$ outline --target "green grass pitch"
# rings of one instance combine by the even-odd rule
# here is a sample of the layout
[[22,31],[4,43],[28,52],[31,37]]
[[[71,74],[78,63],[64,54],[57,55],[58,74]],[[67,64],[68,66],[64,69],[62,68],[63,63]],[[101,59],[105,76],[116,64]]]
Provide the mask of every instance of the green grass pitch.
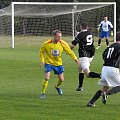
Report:
[[[39,59],[39,49],[42,42],[43,38],[38,37],[34,37],[30,36],[32,37],[26,38],[22,41],[22,37],[17,37],[15,43],[15,49],[7,48],[0,48],[0,120],[119,120],[120,114],[119,115],[120,105],[120,94],[113,95],[108,97],[107,104],[103,105],[100,98],[96,103],[96,107],[92,108],[85,107],[87,103],[94,94],[100,87],[97,85],[98,79],[85,78],[84,83],[84,92],[77,92],[76,90],[78,83],[78,69],[77,65],[69,56],[64,53],[63,56],[63,65],[65,69],[64,75],[65,79],[64,83],[61,87],[63,91],[63,96],[58,95],[58,94],[54,86],[55,86],[57,80],[57,76],[55,76],[52,71],[48,86],[45,99],[40,99],[41,84],[44,77],[43,72],[39,67],[40,62]],[[102,53],[106,46],[103,41],[101,48],[97,50],[93,61],[91,65],[91,71],[100,72],[103,64],[102,57]],[[71,40],[69,37],[64,39],[70,42]],[[77,47],[74,50],[77,56]],[[94,44],[97,45],[97,43]]]

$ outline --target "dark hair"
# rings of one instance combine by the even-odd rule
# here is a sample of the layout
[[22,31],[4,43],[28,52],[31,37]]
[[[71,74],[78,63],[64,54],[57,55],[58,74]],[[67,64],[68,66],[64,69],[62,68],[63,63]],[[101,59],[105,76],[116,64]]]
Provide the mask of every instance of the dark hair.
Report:
[[116,41],[120,41],[120,31],[116,33]]
[[106,17],[108,18],[108,16],[103,16]]
[[87,23],[81,23],[82,30],[83,29],[87,29],[88,25]]
[[54,36],[58,33],[61,33],[61,31],[57,29],[52,31],[52,35]]

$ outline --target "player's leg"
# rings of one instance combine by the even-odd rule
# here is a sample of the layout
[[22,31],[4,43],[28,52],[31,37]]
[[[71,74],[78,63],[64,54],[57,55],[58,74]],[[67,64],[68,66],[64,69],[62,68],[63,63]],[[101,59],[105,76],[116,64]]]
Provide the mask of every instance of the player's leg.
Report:
[[109,36],[109,32],[106,32],[105,34],[106,44],[108,48],[109,46],[109,41],[108,40]]
[[79,73],[78,77],[79,79],[79,84],[77,89],[75,90],[78,91],[83,91],[83,87],[84,75],[84,70],[88,68],[89,68],[90,64],[89,65],[89,61],[87,57],[82,57],[80,59],[79,57],[80,64],[79,69]]
[[63,93],[61,88],[60,87],[62,84],[64,80],[64,76],[62,72],[61,74],[58,74],[58,78],[59,78],[56,85],[55,86],[56,89],[59,94],[60,95],[64,94]]
[[64,82],[64,77],[63,73],[59,74],[58,75],[58,80],[56,86],[57,89],[61,84],[62,86],[63,80]]
[[45,98],[45,93],[48,85],[48,81],[50,77],[50,72],[46,72],[48,73],[45,73],[45,78],[42,84],[41,94],[41,98]]
[[103,86],[102,90],[95,91],[97,92],[95,94],[89,102],[88,102],[87,106],[90,107],[94,107],[95,105],[95,103],[100,97],[102,94],[102,101],[105,105],[106,103],[106,98],[107,100],[106,91],[110,88],[106,86]]
[[110,95],[115,94],[119,92],[120,92],[120,76],[119,69],[115,68],[110,68],[112,72],[109,76],[112,78],[109,80],[109,84],[110,83],[115,86],[111,86],[113,87],[111,89],[107,91],[107,95]]
[[89,77],[94,78],[100,78],[101,77],[99,73],[91,72],[89,72]]
[[48,85],[48,81],[50,77],[50,71],[52,70],[52,66],[48,64],[45,64],[45,79],[43,80],[41,92],[41,98],[45,98],[45,93]]
[[84,60],[84,64],[85,63],[83,67],[83,70],[85,74],[87,77],[96,78],[100,78],[100,74],[99,73],[91,72],[89,68],[90,66],[91,61],[92,63],[93,57],[91,58],[87,58],[87,56]]
[[120,86],[116,86],[118,87],[114,87],[109,90],[108,90],[106,94],[109,95],[115,94],[119,92],[120,92]]
[[105,104],[106,104],[107,94],[106,94],[109,88],[108,86],[103,86],[101,96],[102,94],[102,103]]
[[106,39],[106,44],[108,48],[109,46],[109,42],[107,37]]
[[95,49],[99,49],[101,45],[101,38],[99,38],[98,41],[98,47]]
[[[79,89],[82,89],[83,90],[82,86],[83,87],[84,74],[87,76],[89,75],[89,72],[90,72],[89,67],[90,67],[90,62],[92,61],[93,58],[90,59],[88,57],[81,57],[81,58],[79,58],[79,61],[80,61],[80,67],[79,67],[79,71],[80,73],[79,73]],[[83,74],[83,73],[85,73]],[[81,71],[81,72],[80,71]]]
[[56,85],[55,86],[56,89],[59,94],[62,95],[62,89],[60,87],[62,84],[64,80],[64,73],[63,75],[64,70],[63,66],[55,66],[57,67],[53,67],[55,68],[53,69],[55,74],[59,75],[58,76],[58,80]]
[[119,82],[120,78],[119,73],[119,69],[113,67],[103,66],[102,71],[101,80],[99,80],[98,85],[100,85],[104,86],[102,90],[102,103],[105,104],[106,104],[107,94],[107,93],[109,90],[110,85],[111,87],[115,85],[116,87],[119,83],[120,85],[120,80]]
[[95,106],[95,102],[98,101],[96,100],[100,98],[102,92],[103,91],[99,90],[98,91],[97,90],[95,94],[89,102],[88,102],[87,106],[90,107],[94,107]]
[[87,69],[85,69],[84,72],[87,77],[96,78],[100,78],[100,74],[99,73],[91,72],[89,68]]
[[79,70],[78,81],[79,79],[78,88],[77,87],[76,91],[82,91],[83,90],[82,85],[83,87],[84,74],[81,68],[81,66],[79,66]]
[[98,46],[95,48],[98,49],[101,47],[101,41],[103,37],[104,39],[104,32],[102,31],[99,36],[98,42]]
[[98,41],[98,46],[95,48],[98,49],[101,47],[101,42],[102,38],[99,38]]
[[91,107],[95,106],[95,102],[99,99],[102,94],[103,93],[101,92],[105,90],[104,86],[108,86],[107,82],[106,81],[104,76],[106,76],[105,68],[104,70],[102,67],[102,75],[100,81],[99,79],[98,85],[103,86],[102,90],[101,90],[96,91],[95,95],[94,95],[90,101],[88,102],[87,106]]

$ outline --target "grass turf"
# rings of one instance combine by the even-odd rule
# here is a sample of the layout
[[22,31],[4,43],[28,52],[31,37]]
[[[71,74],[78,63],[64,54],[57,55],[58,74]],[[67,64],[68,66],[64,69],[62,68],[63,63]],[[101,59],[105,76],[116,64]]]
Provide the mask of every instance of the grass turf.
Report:
[[[41,85],[43,78],[43,72],[39,68],[39,44],[36,43],[31,45],[25,46],[19,45],[15,49],[7,48],[1,48],[0,51],[0,120],[79,120],[77,119],[86,120],[119,120],[119,115],[120,105],[119,101],[120,97],[119,94],[109,96],[108,100],[106,105],[103,105],[100,98],[96,103],[96,107],[92,108],[85,107],[88,101],[89,101],[96,91],[96,90],[101,89],[97,85],[98,79],[85,78],[84,83],[84,92],[78,92],[74,89],[76,89],[78,83],[78,79],[77,75],[78,73],[78,69],[76,64],[69,56],[64,53],[63,56],[63,63],[65,70],[64,74],[65,78],[64,84],[61,86],[63,91],[63,95],[61,96],[59,95],[54,87],[58,78],[52,72],[49,82],[46,94],[46,98],[43,100],[39,99],[40,93]],[[101,72],[102,65],[103,61],[101,56],[104,49],[105,49],[104,42],[103,45],[99,50],[96,50],[96,53],[91,65],[91,71]],[[74,51],[77,55],[77,48],[75,48]]]

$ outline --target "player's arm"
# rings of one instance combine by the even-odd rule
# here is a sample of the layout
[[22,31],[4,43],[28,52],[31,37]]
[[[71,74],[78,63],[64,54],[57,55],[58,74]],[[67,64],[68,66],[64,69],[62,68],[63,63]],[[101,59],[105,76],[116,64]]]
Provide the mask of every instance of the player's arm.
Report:
[[99,33],[100,28],[102,24],[102,21],[98,26],[97,29]]
[[109,30],[111,30],[110,33],[112,37],[114,35],[113,32],[114,31],[112,23],[111,22],[109,24],[111,29]]
[[111,22],[109,22],[109,24],[111,28],[112,30],[113,28],[113,26]]
[[73,50],[75,46],[76,45],[71,44],[70,47],[71,50]]
[[43,44],[42,47],[40,49],[40,61],[41,61],[40,66],[41,68],[44,64],[44,54],[45,50],[44,52],[45,49]]
[[72,59],[76,62],[77,62],[78,65],[79,63],[79,61],[76,56],[74,52],[70,49],[69,45],[65,42],[62,42],[62,45],[64,50],[67,54],[71,56]]
[[98,25],[97,31],[99,32],[100,28]]
[[71,50],[73,50],[75,46],[79,43],[79,38],[78,40],[79,35],[78,35],[74,38],[76,39],[72,41],[70,47]]

